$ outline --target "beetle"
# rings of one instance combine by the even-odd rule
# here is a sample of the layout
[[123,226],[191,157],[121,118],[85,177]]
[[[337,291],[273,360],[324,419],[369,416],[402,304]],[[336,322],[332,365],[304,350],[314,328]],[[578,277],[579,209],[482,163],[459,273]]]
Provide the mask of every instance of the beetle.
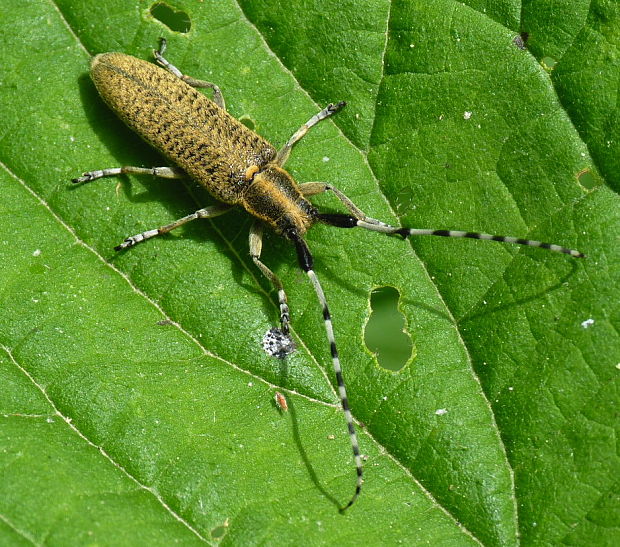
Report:
[[[219,204],[200,209],[169,224],[128,237],[114,249],[123,250],[156,236],[167,233],[193,220],[220,216],[235,206],[240,206],[256,219],[249,233],[249,250],[253,262],[278,291],[281,329],[270,329],[263,344],[271,355],[283,357],[294,348],[290,335],[290,316],[286,292],[280,278],[261,261],[263,227],[267,226],[294,245],[300,266],[312,283],[321,307],[341,404],[346,420],[356,468],[356,483],[353,495],[340,511],[348,509],[359,497],[363,482],[363,468],[354,421],[350,410],[329,308],[323,289],[313,268],[313,257],[303,235],[317,222],[340,228],[359,227],[378,232],[403,236],[424,235],[491,240],[541,248],[583,258],[583,253],[557,245],[527,239],[465,231],[395,227],[368,216],[334,185],[321,182],[298,184],[284,168],[293,147],[313,126],[342,109],[346,103],[329,104],[300,127],[279,150],[228,113],[218,85],[185,75],[165,58],[166,41],[162,38],[160,48],[153,53],[158,66],[122,53],[106,53],[95,56],[91,63],[91,77],[102,99],[128,126],[177,166],[148,168],[128,166],[86,172],[72,182],[81,183],[125,173],[144,174],[173,179],[188,176],[201,185],[217,200]],[[333,192],[349,213],[321,213],[307,198],[325,192]],[[211,88],[213,100],[196,89]]]

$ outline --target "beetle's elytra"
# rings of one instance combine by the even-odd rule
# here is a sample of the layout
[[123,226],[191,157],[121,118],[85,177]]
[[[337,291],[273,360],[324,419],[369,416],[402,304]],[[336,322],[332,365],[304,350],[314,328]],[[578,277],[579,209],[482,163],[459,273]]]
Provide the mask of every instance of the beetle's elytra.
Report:
[[290,175],[274,162],[278,151],[264,139],[249,129],[204,95],[171,73],[152,64],[121,53],[106,53],[95,56],[91,65],[92,78],[101,96],[111,109],[132,129],[190,176],[201,184],[218,200],[229,205],[240,205],[253,215],[268,223],[281,234],[287,234],[291,228],[302,235],[316,219],[318,212],[304,197]]
[[[128,237],[116,250],[125,249],[150,238],[163,234],[197,218],[211,218],[223,214],[233,206],[239,205],[256,218],[249,237],[250,254],[255,264],[277,289],[280,311],[281,329],[271,329],[267,334],[264,346],[271,355],[283,357],[295,348],[289,335],[289,310],[285,290],[279,278],[260,260],[263,226],[267,225],[294,244],[300,266],[310,278],[321,306],[340,398],[346,419],[354,457],[357,477],[354,494],[341,511],[351,506],[359,496],[362,485],[362,463],[353,419],[350,411],[329,309],[323,290],[313,268],[312,256],[303,236],[313,224],[320,222],[341,228],[361,227],[373,231],[404,236],[427,235],[491,240],[543,248],[583,258],[581,252],[553,244],[519,238],[464,231],[402,228],[391,226],[368,216],[332,184],[317,182],[297,184],[283,168],[292,148],[314,125],[338,111],[345,103],[331,104],[312,117],[294,133],[284,146],[279,150],[227,113],[221,92],[216,85],[184,75],[163,57],[166,44],[162,39],[161,48],[153,54],[161,67],[121,53],[106,53],[95,56],[91,64],[91,76],[103,100],[133,130],[170,160],[176,166],[147,168],[127,166],[87,172],[73,182],[85,182],[122,173],[149,174],[166,178],[190,177],[206,188],[220,204],[200,209],[167,225]],[[327,191],[332,192],[348,210],[348,214],[323,214],[306,198]],[[213,101],[195,88],[212,88]]]

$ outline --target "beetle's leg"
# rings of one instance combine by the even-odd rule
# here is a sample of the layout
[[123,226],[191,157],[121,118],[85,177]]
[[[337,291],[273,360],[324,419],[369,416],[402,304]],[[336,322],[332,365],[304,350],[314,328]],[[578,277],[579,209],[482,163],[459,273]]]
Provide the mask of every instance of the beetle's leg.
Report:
[[164,38],[160,38],[160,46],[158,50],[154,50],[153,54],[157,62],[164,68],[191,86],[199,88],[209,88],[213,90],[213,101],[221,108],[225,110],[226,109],[224,99],[220,89],[217,85],[206,81],[195,79],[182,73],[177,67],[173,65],[163,56],[166,49],[167,42]]
[[280,320],[282,332],[286,335],[289,335],[289,329],[290,317],[286,294],[282,283],[278,276],[267,267],[260,259],[262,248],[263,225],[257,221],[251,226],[249,237],[249,244],[250,254],[254,262],[264,275],[273,285],[277,289],[280,311]]
[[119,245],[114,248],[118,251],[131,247],[143,241],[169,232],[191,221],[198,219],[213,218],[221,215],[229,211],[232,206],[225,204],[220,204],[200,209],[193,213],[177,220],[167,225],[151,230],[146,231],[127,238]]
[[332,185],[319,182],[311,182],[300,185],[302,193],[306,196],[315,195],[327,191],[332,191],[350,212],[352,216],[341,214],[319,214],[319,221],[333,226],[345,228],[360,227],[373,231],[389,234],[396,234],[406,237],[418,235],[430,235],[446,237],[479,239],[510,243],[526,246],[543,248],[581,258],[586,256],[579,251],[557,245],[539,241],[507,236],[465,231],[449,230],[402,228],[392,226],[366,215],[343,193]]
[[313,116],[293,134],[287,142],[278,152],[274,162],[281,167],[285,164],[290,154],[292,148],[300,139],[304,137],[308,130],[322,120],[337,112],[345,106],[346,102],[342,101],[334,105],[331,103],[325,108]]
[[328,191],[333,192],[336,196],[345,206],[356,219],[371,224],[386,227],[390,226],[376,219],[369,217],[359,208],[341,191],[333,185],[321,182],[309,182],[307,183],[300,184],[300,188],[304,196],[310,196],[319,194]]
[[379,221],[366,216],[364,212],[360,209],[342,192],[337,188],[332,185],[322,182],[307,182],[299,185],[301,191],[304,196],[308,197],[329,191],[332,191],[336,196],[357,219],[376,222],[376,223],[383,224]]
[[110,168],[100,170],[96,170],[84,173],[83,176],[72,179],[72,182],[79,183],[89,182],[104,177],[115,176],[123,174],[150,175],[170,179],[177,179],[187,177],[182,170],[169,167],[156,167],[148,168],[129,166],[122,166],[124,167]]

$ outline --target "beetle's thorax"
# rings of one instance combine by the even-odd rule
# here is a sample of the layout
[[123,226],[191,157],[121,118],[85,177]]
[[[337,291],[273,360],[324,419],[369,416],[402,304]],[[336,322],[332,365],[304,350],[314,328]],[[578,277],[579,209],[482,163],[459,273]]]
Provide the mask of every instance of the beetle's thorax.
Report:
[[318,212],[310,202],[304,198],[298,186],[288,172],[273,163],[269,163],[262,169],[256,171],[248,170],[248,175],[252,180],[244,192],[241,203],[250,214],[262,220],[278,233],[286,236],[289,231],[293,230],[300,235],[304,234],[316,220]]

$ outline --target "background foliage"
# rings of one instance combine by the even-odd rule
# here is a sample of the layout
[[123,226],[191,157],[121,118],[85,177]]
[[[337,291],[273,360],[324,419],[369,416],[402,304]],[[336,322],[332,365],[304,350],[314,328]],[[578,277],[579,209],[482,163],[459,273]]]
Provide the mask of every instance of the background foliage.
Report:
[[[618,92],[620,9],[615,1],[369,1],[170,1],[190,22],[189,32],[173,32],[152,14],[150,1],[21,0],[18,7],[0,4],[0,105],[0,288],[0,542],[5,544],[336,543],[404,543],[512,545],[518,543],[614,544],[618,542],[618,374],[619,187]],[[71,187],[69,180],[85,170],[115,165],[161,165],[158,155],[128,131],[100,101],[87,74],[89,56],[103,51],[122,51],[147,60],[160,35],[169,39],[169,59],[188,74],[219,83],[230,111],[278,145],[327,102],[347,100],[347,109],[315,129],[296,149],[289,166],[298,181],[327,180],[339,186],[372,216],[406,226],[476,230],[544,239],[585,251],[586,260],[483,242],[393,238],[316,226],[308,235],[333,313],[354,415],[361,424],[367,478],[361,499],[344,517],[336,508],[352,494],[354,474],[318,305],[287,243],[271,236],[264,259],[285,280],[300,350],[284,363],[269,358],[259,347],[264,332],[277,321],[275,297],[246,256],[249,221],[241,212],[191,226],[122,254],[112,250],[124,237],[180,217],[206,201],[195,186],[135,177]],[[413,358],[397,373],[383,369],[363,343],[371,291],[379,286],[396,288]],[[276,388],[286,394],[291,411],[281,414],[272,402]],[[340,208],[327,195],[316,200],[324,209]]]

